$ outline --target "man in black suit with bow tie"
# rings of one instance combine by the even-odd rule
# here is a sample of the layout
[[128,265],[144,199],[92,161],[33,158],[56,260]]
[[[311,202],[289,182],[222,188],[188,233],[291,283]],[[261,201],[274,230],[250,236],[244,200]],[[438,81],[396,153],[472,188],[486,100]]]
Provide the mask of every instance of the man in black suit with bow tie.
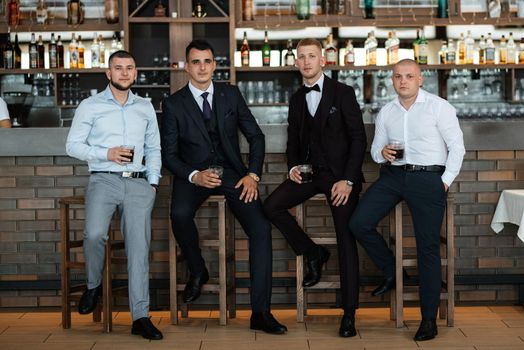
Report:
[[[257,186],[261,176],[265,151],[265,138],[236,86],[211,82],[216,65],[213,48],[206,41],[196,40],[187,45],[185,70],[189,75],[190,81],[186,86],[164,100],[161,135],[163,165],[174,174],[171,210],[172,227],[176,239],[188,263],[190,277],[183,294],[185,302],[195,301],[200,295],[202,285],[210,279],[200,250],[198,233],[194,220],[195,212],[210,195],[217,194],[224,195],[230,208],[249,238],[250,268],[251,287],[250,292],[252,311],[250,327],[270,333],[283,334],[288,330],[270,314],[272,274],[271,225],[265,217],[258,193]],[[238,136],[239,128],[249,143],[249,160],[247,168],[241,158]],[[222,178],[208,169],[210,165],[221,165],[224,169]]]
[[[322,69],[325,63],[320,42],[314,39],[302,39],[297,46],[297,58],[296,63],[303,77],[304,85],[291,97],[288,116],[288,125],[287,157],[289,172],[289,179],[282,183],[266,200],[264,206],[266,214],[272,222],[282,233],[297,255],[305,255],[307,271],[302,284],[306,287],[313,286],[320,281],[322,265],[328,260],[330,254],[326,248],[315,244],[299,226],[288,210],[318,193],[325,193],[333,215],[338,247],[342,301],[344,312],[339,331],[340,337],[356,336],[355,321],[355,311],[358,307],[359,279],[358,253],[356,243],[348,225],[350,217],[357,204],[364,179],[361,169],[366,148],[366,138],[361,111],[352,88],[324,75]],[[297,166],[310,163],[313,167],[312,182],[303,183]]]

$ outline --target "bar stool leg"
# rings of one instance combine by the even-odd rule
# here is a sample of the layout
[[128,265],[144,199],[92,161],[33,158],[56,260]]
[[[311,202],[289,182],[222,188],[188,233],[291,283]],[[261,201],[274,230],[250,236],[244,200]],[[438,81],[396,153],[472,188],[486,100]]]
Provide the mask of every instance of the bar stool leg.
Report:
[[395,259],[396,287],[395,298],[396,314],[395,319],[397,328],[402,328],[404,319],[403,314],[403,248],[403,238],[402,215],[402,201],[395,206],[395,238],[396,236],[395,244]]
[[105,258],[103,274],[102,286],[103,292],[103,328],[106,333],[110,333],[112,330],[112,287],[111,264],[112,252],[110,232],[111,229],[109,227],[108,238],[105,248]]
[[62,327],[68,330],[71,326],[71,305],[69,301],[70,287],[70,274],[68,265],[70,260],[69,230],[69,205],[62,203],[60,209],[61,243],[62,256],[61,257],[61,289],[62,293],[61,297],[62,303]]
[[454,327],[454,303],[455,299],[454,292],[454,277],[455,273],[454,266],[454,239],[455,235],[454,214],[454,200],[451,194],[447,197],[446,224],[447,250],[446,254],[447,262],[447,291],[448,295],[447,302],[447,327]]
[[236,288],[235,273],[236,269],[235,264],[235,238],[234,217],[227,209],[227,202],[226,204],[226,252],[228,253],[227,262],[227,288],[228,292],[227,299],[228,314],[229,318],[236,318]]
[[168,230],[169,240],[169,262],[170,284],[170,314],[171,324],[178,325],[178,310],[177,287],[177,248],[175,239],[173,235],[171,223],[171,219],[169,219],[169,226]]
[[220,319],[219,324],[222,325],[227,325],[227,288],[226,284],[227,280],[226,276],[227,272],[226,267],[226,233],[225,202],[218,202],[218,216],[219,250],[219,315]]
[[[307,296],[303,286],[304,266],[304,259],[303,255],[297,255],[296,260],[296,291],[297,313],[297,322],[304,322],[304,317],[306,313]],[[295,207],[296,213],[296,219],[299,226],[303,229],[305,225],[304,208],[304,204],[302,203]]]

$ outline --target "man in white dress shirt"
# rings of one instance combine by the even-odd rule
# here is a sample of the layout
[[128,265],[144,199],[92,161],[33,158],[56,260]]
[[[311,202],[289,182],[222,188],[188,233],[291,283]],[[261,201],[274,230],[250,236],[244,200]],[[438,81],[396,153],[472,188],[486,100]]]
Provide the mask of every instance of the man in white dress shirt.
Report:
[[[375,263],[382,270],[384,277],[382,284],[371,293],[375,296],[381,295],[392,289],[395,284],[395,263],[393,254],[382,237],[376,230],[377,223],[398,203],[404,199],[411,211],[415,233],[417,250],[422,321],[414,339],[418,341],[433,339],[437,334],[436,317],[440,299],[441,277],[441,267],[439,251],[440,229],[446,204],[447,191],[460,170],[465,151],[462,134],[456,114],[455,108],[443,99],[420,88],[423,81],[420,68],[415,61],[407,59],[399,62],[393,68],[393,84],[398,97],[384,106],[376,119],[375,135],[371,149],[371,156],[375,162],[382,164],[379,179],[366,191],[350,221],[350,229]],[[405,142],[404,158],[396,159],[396,152],[390,143],[392,139]]]
[[0,128],[11,128],[11,125],[10,118],[8,110],[7,105],[4,100],[0,97]]

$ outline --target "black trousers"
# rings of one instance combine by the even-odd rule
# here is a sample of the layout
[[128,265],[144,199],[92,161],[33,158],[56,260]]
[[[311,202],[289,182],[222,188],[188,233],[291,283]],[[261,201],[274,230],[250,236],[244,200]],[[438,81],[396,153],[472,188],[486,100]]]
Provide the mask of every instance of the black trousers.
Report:
[[198,231],[194,219],[196,211],[210,195],[224,195],[229,207],[249,238],[250,270],[251,287],[250,292],[252,312],[265,312],[270,310],[272,279],[272,266],[271,225],[264,215],[260,199],[247,204],[239,200],[242,188],[237,189],[233,188],[240,178],[238,174],[231,169],[225,168],[223,176],[222,185],[214,189],[209,189],[193,185],[186,180],[174,179],[171,207],[172,228],[176,239],[183,253],[187,260],[190,273],[194,275],[202,272],[206,268],[200,249]]
[[411,213],[415,232],[417,251],[419,279],[420,283],[419,294],[421,302],[421,312],[423,318],[435,319],[439,305],[441,284],[441,264],[439,247],[440,239],[440,230],[446,203],[447,192],[445,191],[440,172],[407,172],[400,167],[392,166],[383,166],[380,171],[380,177],[366,192],[362,198],[350,221],[350,228],[358,241],[365,249],[372,260],[383,272],[386,277],[392,277],[395,273],[395,264],[393,252],[389,248],[381,234],[376,229],[379,221],[389,213],[397,203],[404,199]]
[[354,186],[347,203],[337,207],[331,206],[331,189],[336,180],[331,171],[318,171],[313,174],[313,179],[312,183],[298,184],[288,179],[279,186],[264,202],[264,208],[267,216],[280,231],[297,255],[303,255],[316,245],[300,227],[295,219],[287,210],[290,209],[319,193],[324,193],[328,199],[333,217],[337,240],[341,288],[342,304],[344,310],[353,310],[358,308],[359,298],[359,264],[357,247],[355,239],[349,228],[349,220],[358,202],[361,186]]

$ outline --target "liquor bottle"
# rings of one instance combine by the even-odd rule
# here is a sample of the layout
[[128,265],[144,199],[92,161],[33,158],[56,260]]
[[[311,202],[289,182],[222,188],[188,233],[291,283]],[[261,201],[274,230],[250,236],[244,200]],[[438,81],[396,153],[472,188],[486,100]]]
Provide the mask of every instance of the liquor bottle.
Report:
[[29,68],[34,69],[38,68],[38,54],[35,36],[34,32],[33,34],[32,32],[31,39],[29,46],[29,51],[30,63]]
[[338,12],[338,1],[336,0],[322,0],[321,2],[321,6],[323,14],[337,14]]
[[479,64],[486,64],[486,41],[483,34],[481,37],[479,43]]
[[424,65],[428,64],[429,46],[428,41],[425,37],[424,32],[424,30],[421,30],[421,33],[418,50],[418,63]]
[[346,46],[344,58],[344,65],[354,65],[355,61],[354,48],[352,44],[352,40],[348,40]]
[[40,24],[46,24],[48,19],[48,7],[45,1],[46,0],[38,0],[37,6],[36,9],[36,22]]
[[517,48],[513,38],[513,34],[514,33],[510,32],[507,44],[507,64],[515,64],[516,60],[516,54]]
[[486,42],[486,64],[494,64],[495,62],[495,46],[493,42],[493,40],[491,36],[491,33],[488,33],[488,36]]
[[57,60],[58,68],[64,68],[64,48],[63,44],[61,40],[61,35],[58,35],[57,46]]
[[377,52],[378,43],[374,35],[374,31],[372,31],[368,33],[368,37],[365,42],[364,47],[365,49],[366,65],[376,65],[376,50]]
[[388,33],[388,39],[385,44],[386,48],[387,58],[387,64],[394,64],[398,62],[399,48],[400,42],[396,35],[397,34],[393,31],[392,31]]
[[[115,24],[119,22],[119,1],[117,0],[105,0],[104,3],[104,15],[107,23],[110,24]],[[157,9],[155,6],[155,17],[157,14]],[[159,4],[163,7],[161,0],[159,0]],[[164,8],[164,17],[165,15],[165,6]]]
[[83,7],[83,6],[79,0],[69,0],[67,3],[67,24],[70,24],[75,25],[83,23],[84,18]]
[[[157,17],[165,17],[166,15],[166,10],[167,10],[162,1],[163,0],[159,0],[157,4],[154,9],[154,16]],[[118,2],[116,2],[116,3],[118,7]]]
[[106,62],[105,57],[106,59],[105,44],[102,35],[99,35],[98,41],[99,45],[100,54],[99,55],[99,65],[100,67],[104,67],[106,66]]
[[263,66],[270,66],[271,56],[271,49],[269,43],[267,31],[265,31],[264,36],[264,42],[262,48],[262,54]]
[[519,50],[519,64],[524,64],[524,38],[521,38]]
[[453,39],[449,38],[448,41],[446,56],[446,60],[447,64],[455,64],[456,62],[456,53],[454,44]]
[[85,67],[85,48],[82,42],[82,39],[80,35],[78,37],[78,68],[80,69],[84,69]]
[[54,33],[52,33],[50,41],[48,45],[49,63],[49,67],[52,68],[58,68],[57,46]]
[[115,34],[117,40],[116,41],[116,49],[117,51],[122,50],[124,49],[123,44],[121,39],[121,35],[119,31],[118,30]]
[[296,10],[297,18],[300,20],[306,20],[310,18],[310,0],[296,0]]
[[506,64],[507,62],[508,53],[506,40],[504,35],[502,35],[499,46],[499,64]]
[[420,29],[417,29],[417,34],[416,38],[413,42],[412,45],[414,53],[414,60],[418,62],[419,51],[420,33]]
[[293,47],[292,40],[290,39],[288,39],[287,44],[287,51],[284,58],[285,66],[294,66],[295,62],[295,56],[293,52]]
[[366,19],[371,19],[375,18],[373,11],[374,6],[373,4],[373,0],[364,0],[364,4],[365,16]]
[[475,42],[474,38],[473,38],[470,30],[467,30],[467,35],[465,39],[465,56],[466,64],[472,64],[474,63],[475,49]]
[[94,69],[95,68],[100,66],[100,46],[98,42],[98,37],[96,32],[95,31],[93,38],[93,42],[92,42],[90,47],[91,55],[91,65]]
[[247,34],[244,30],[244,34],[242,44],[240,49],[241,55],[241,65],[247,67],[248,67],[250,62],[249,47],[247,36]]
[[15,26],[19,24],[20,22],[20,16],[19,1],[17,0],[10,0],[8,4],[7,10],[8,12],[8,25],[11,26]]
[[447,50],[447,42],[442,40],[441,47],[438,53],[439,59],[439,63],[442,64],[447,64],[446,54]]
[[447,18],[448,16],[448,0],[438,0],[438,18]]
[[334,43],[333,39],[333,35],[331,32],[329,35],[328,33],[327,41],[325,49],[325,53],[326,65],[337,65],[338,63],[338,51]]
[[466,53],[466,48],[465,44],[464,35],[465,34],[461,33],[460,38],[457,42],[458,60],[458,64],[465,64],[466,62],[466,57],[465,59]]
[[45,47],[43,42],[42,35],[39,35],[38,42],[37,42],[38,62],[37,64],[38,68],[45,68],[45,60],[44,62],[45,56]]
[[11,42],[10,36],[9,32],[7,36],[7,41],[3,49],[3,56],[4,64],[3,62],[4,69],[12,69],[14,68],[13,51],[13,46]]
[[79,59],[78,58],[78,47],[76,39],[75,34],[73,34],[71,42],[69,44],[69,60],[70,64],[69,65],[71,69],[75,69],[78,68]]
[[242,10],[243,20],[246,21],[254,20],[254,13],[253,4],[253,0],[243,0],[242,3]]
[[15,40],[13,52],[13,64],[15,69],[21,69],[21,49],[19,45],[18,36],[18,34],[15,34]]

